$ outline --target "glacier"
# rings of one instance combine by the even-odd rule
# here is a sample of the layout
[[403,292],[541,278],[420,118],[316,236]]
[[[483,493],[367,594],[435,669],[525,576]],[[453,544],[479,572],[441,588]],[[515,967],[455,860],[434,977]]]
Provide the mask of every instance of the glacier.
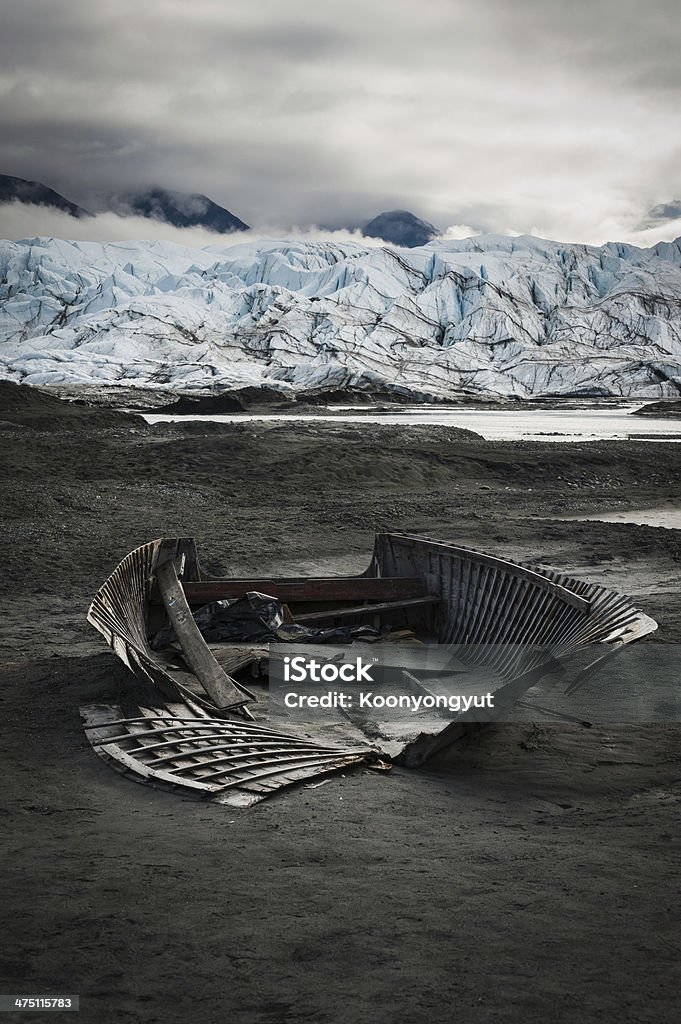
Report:
[[194,249],[167,242],[78,242],[46,237],[0,242],[0,377],[36,385],[123,385],[187,392],[266,387],[288,396],[352,389],[437,401],[467,395],[501,398],[580,396],[664,397],[681,393],[681,239],[644,249],[621,243],[593,246],[553,242],[530,236],[484,236],[457,240],[437,239],[419,248],[365,247],[359,242],[318,242],[272,239]]

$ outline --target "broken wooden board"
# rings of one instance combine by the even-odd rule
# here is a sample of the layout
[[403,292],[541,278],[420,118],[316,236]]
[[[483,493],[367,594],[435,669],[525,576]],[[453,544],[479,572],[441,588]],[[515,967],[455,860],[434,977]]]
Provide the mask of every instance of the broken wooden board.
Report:
[[113,768],[135,781],[234,806],[249,806],[282,788],[294,785],[312,777],[372,764],[380,759],[378,751],[369,747],[351,749],[321,745],[304,738],[277,732],[243,720],[211,717],[195,702],[164,705],[156,708],[138,708],[125,716],[119,706],[89,705],[80,708],[86,734],[94,750]]

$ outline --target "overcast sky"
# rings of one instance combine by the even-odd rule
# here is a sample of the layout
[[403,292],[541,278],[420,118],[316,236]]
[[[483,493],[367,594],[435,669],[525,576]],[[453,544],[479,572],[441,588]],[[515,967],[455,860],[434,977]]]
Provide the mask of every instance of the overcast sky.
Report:
[[[631,237],[650,222],[647,211],[681,197],[681,7],[673,0],[270,0],[0,0],[0,172],[37,179],[87,206],[94,192],[155,184],[205,193],[253,226],[358,225],[385,209],[404,207],[444,228],[454,224],[495,231],[526,231],[559,239],[596,242]],[[660,237],[670,237],[664,213],[652,221]]]

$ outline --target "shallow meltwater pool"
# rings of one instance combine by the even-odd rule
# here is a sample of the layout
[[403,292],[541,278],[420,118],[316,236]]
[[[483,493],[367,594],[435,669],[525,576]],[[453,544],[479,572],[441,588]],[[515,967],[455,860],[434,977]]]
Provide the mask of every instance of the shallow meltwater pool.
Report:
[[592,514],[561,516],[556,518],[573,521],[592,521],[644,525],[674,529],[681,529],[681,500],[679,505],[667,504],[646,509],[603,512]]

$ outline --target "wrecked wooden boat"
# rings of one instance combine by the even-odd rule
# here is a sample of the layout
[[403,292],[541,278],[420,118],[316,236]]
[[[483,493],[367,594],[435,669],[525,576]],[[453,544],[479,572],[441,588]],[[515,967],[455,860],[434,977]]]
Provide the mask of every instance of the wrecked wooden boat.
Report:
[[[181,786],[223,802],[247,804],[285,786],[318,775],[360,765],[380,765],[385,745],[377,746],[356,721],[346,732],[319,735],[307,724],[300,734],[263,719],[262,703],[248,674],[267,663],[268,644],[261,641],[209,642],[198,627],[199,609],[241,601],[249,595],[277,602],[284,609],[287,626],[268,635],[269,641],[279,641],[286,631],[349,627],[361,635],[367,626],[388,643],[408,637],[456,653],[460,670],[483,667],[501,700],[512,706],[539,679],[577,651],[595,645],[595,663],[658,628],[654,620],[636,608],[629,598],[594,584],[447,543],[405,534],[378,534],[370,564],[362,575],[340,577],[220,578],[203,571],[193,539],[159,539],[130,552],[103,585],[88,611],[88,620],[136,676],[167,702],[128,712],[101,706],[82,709],[88,736],[99,754],[127,774],[156,785]],[[455,740],[463,726],[451,717],[426,736],[400,735],[401,763],[417,765]],[[402,673],[411,685],[427,693],[426,685],[405,668]],[[573,690],[579,687],[592,669],[591,665],[570,681]],[[169,630],[173,643],[159,648],[156,638]]]

